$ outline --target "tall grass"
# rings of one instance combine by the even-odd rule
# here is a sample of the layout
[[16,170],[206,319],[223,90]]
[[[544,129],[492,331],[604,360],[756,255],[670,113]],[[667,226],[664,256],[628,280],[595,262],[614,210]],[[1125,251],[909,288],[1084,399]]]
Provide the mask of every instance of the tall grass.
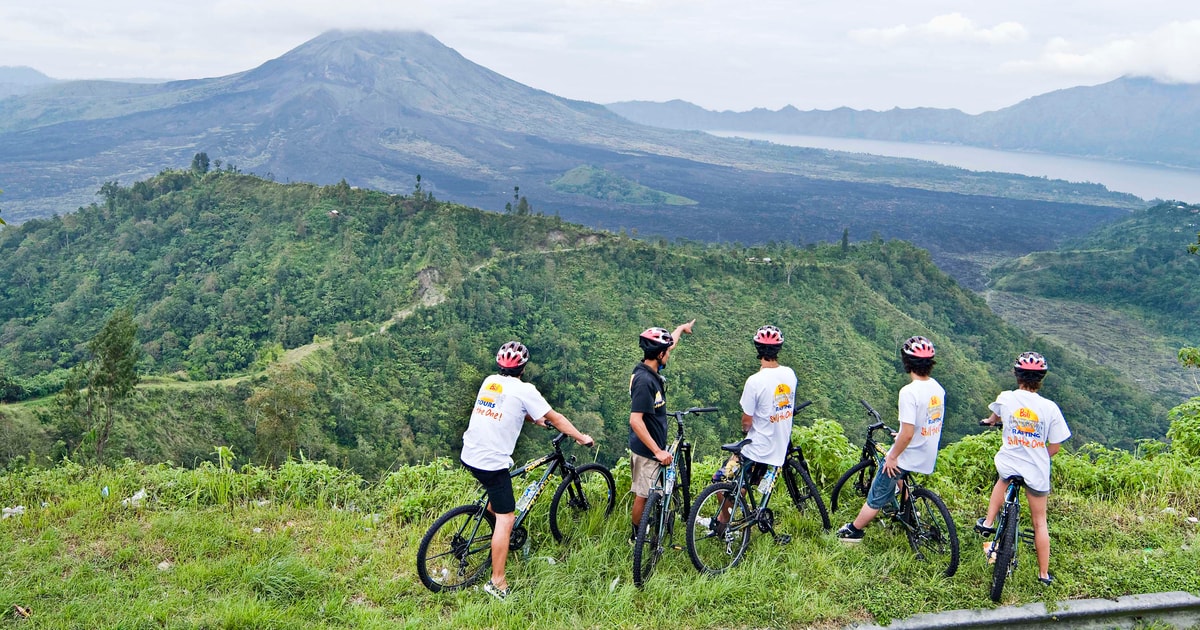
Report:
[[[477,590],[433,595],[415,577],[414,558],[421,535],[439,513],[478,496],[474,481],[445,459],[400,469],[372,484],[327,464],[300,459],[277,468],[231,468],[232,453],[218,453],[217,463],[192,469],[127,462],[112,468],[86,468],[67,461],[49,469],[19,469],[0,476],[0,505],[26,505],[26,513],[0,523],[0,627],[57,628],[325,628],[796,627],[838,627],[854,621],[883,621],[931,611],[992,606],[987,596],[988,572],[968,524],[985,509],[997,436],[992,432],[947,445],[929,485],[943,495],[959,523],[964,559],[958,574],[949,579],[914,558],[901,531],[874,524],[862,545],[844,546],[810,518],[801,519],[785,500],[774,504],[780,531],[794,535],[792,544],[778,547],[768,536],[755,534],[745,561],[722,577],[699,576],[682,550],[669,551],[644,590],[633,587],[628,544],[628,466],[615,466],[621,500],[600,537],[581,546],[555,544],[546,523],[547,494],[529,518],[530,545],[512,553],[508,573],[515,594],[503,605]],[[1031,548],[1005,593],[1005,604],[1169,590],[1200,591],[1197,525],[1186,520],[1200,509],[1193,495],[1200,478],[1200,464],[1183,450],[1150,446],[1135,454],[1090,447],[1055,457],[1055,493],[1051,499],[1052,566],[1059,583],[1047,590],[1035,581]],[[796,432],[817,477],[827,486],[857,454],[835,423],[823,422]],[[697,461],[693,490],[698,492],[720,459],[712,456]],[[836,525],[851,519],[858,506],[850,505],[832,517]],[[122,502],[144,488],[147,498],[138,507]],[[34,611],[28,620],[16,621],[14,605]]]

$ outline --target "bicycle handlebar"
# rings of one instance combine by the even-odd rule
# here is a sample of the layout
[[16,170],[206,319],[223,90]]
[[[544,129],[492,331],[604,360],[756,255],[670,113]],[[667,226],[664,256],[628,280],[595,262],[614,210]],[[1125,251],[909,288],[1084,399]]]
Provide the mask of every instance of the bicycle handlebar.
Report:
[[793,414],[799,411],[812,404],[813,400],[808,400],[794,407]]

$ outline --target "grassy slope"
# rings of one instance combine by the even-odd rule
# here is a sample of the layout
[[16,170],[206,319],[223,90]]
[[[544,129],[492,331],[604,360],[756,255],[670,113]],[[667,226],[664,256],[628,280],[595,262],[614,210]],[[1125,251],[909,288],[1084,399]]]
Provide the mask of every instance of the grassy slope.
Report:
[[[718,627],[839,627],[853,621],[894,619],[928,611],[989,607],[987,573],[974,534],[961,533],[964,558],[957,576],[943,579],[932,566],[915,561],[899,531],[873,525],[864,544],[847,547],[784,503],[776,506],[783,529],[796,537],[782,549],[756,533],[744,563],[722,577],[698,576],[683,551],[669,552],[644,592],[633,587],[626,536],[628,469],[617,467],[619,500],[616,512],[592,540],[562,547],[552,541],[545,525],[543,497],[531,518],[532,543],[527,553],[513,552],[507,572],[516,594],[503,606],[478,591],[432,595],[416,579],[413,560],[419,539],[436,515],[476,493],[468,476],[445,461],[399,470],[377,484],[360,488],[357,477],[311,462],[290,464],[276,471],[250,468],[238,473],[212,466],[194,470],[126,464],[113,469],[87,469],[67,464],[51,470],[0,475],[0,503],[32,506],[25,515],[0,523],[0,606],[32,608],[34,615],[21,624],[7,613],[0,627],[55,628],[77,627],[376,628],[401,626],[429,628]],[[1102,451],[1060,456],[1056,464],[1056,492],[1051,501],[1052,567],[1060,581],[1049,591],[1036,584],[1030,550],[1004,593],[1007,604],[1171,590],[1200,591],[1196,527],[1184,518],[1200,509],[1192,492],[1180,491],[1200,482],[1200,465],[1171,453],[1141,460]],[[994,433],[944,449],[939,467],[956,473],[935,475],[933,480],[962,528],[983,510]],[[847,462],[848,444],[799,430],[815,462],[832,457],[831,470]],[[119,500],[145,487],[150,497],[140,509],[123,506]],[[833,516],[837,524],[852,517],[854,505]],[[710,459],[697,467],[707,472],[716,463]],[[1149,476],[1157,483],[1137,487]]]

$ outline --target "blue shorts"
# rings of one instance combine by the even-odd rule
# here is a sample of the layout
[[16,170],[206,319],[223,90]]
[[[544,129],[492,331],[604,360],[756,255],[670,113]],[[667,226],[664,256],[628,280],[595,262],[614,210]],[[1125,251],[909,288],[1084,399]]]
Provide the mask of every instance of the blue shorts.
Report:
[[871,486],[866,502],[867,506],[873,509],[878,510],[894,502],[897,488],[897,480],[907,471],[902,471],[894,478],[887,475],[882,465],[880,465]]

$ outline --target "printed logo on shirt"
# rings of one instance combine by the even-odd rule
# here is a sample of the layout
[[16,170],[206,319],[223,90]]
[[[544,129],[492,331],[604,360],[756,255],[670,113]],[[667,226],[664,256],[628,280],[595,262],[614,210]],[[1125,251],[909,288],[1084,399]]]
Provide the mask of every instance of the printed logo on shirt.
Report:
[[775,390],[773,400],[773,410],[768,420],[773,423],[783,421],[791,418],[793,414],[794,394],[791,389],[787,384],[779,384]]
[[944,408],[942,399],[939,396],[935,395],[930,397],[928,405],[928,422],[920,430],[922,436],[932,436],[939,435],[942,429]]
[[654,408],[657,409],[665,405],[665,401],[662,395],[662,392],[656,391],[655,394],[654,404]]
[[1023,435],[1036,438],[1042,438],[1038,414],[1031,409],[1022,407],[1013,414],[1014,426],[1014,432]]
[[505,397],[503,393],[503,388],[500,383],[494,382],[487,385],[477,400],[474,410],[476,414],[499,421],[503,418],[500,409]]

